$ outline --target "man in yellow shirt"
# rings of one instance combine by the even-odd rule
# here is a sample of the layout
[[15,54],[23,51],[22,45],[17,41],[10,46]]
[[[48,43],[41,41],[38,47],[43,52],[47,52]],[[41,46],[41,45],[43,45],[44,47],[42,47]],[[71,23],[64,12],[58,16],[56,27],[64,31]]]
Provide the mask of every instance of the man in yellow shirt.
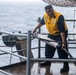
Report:
[[[62,49],[65,48],[68,50],[68,47],[66,43],[64,42],[68,42],[67,41],[66,37],[67,38],[68,29],[63,16],[62,14],[54,10],[52,6],[51,5],[47,5],[45,8],[45,12],[46,12],[43,16],[42,20],[40,22],[33,31],[33,33],[35,33],[37,29],[43,25],[46,25],[46,27],[48,31],[48,37],[56,41],[62,42],[61,47],[62,48],[57,48],[57,50],[59,58],[66,59],[68,59],[68,57],[67,53]],[[53,47],[47,44],[45,46],[45,54],[46,58],[53,58],[56,48]],[[60,71],[60,73],[69,72],[69,67],[68,62],[62,62],[64,63],[63,66],[63,67]],[[50,61],[46,61],[40,64],[42,66],[51,65],[51,62]]]

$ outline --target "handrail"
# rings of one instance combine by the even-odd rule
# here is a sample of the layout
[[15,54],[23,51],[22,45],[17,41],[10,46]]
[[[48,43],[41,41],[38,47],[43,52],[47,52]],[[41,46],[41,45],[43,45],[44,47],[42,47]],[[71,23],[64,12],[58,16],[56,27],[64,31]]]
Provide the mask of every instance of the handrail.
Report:
[[[57,62],[61,62],[65,61],[70,62],[76,62],[76,60],[74,59],[69,59],[71,60],[67,59],[52,59],[54,58],[50,59],[38,58],[28,58],[29,55],[30,55],[31,46],[29,46],[29,43],[31,45],[31,40],[29,40],[28,42],[28,46],[27,51],[28,51],[27,54],[28,56],[26,57],[19,55],[13,54],[13,53],[2,50],[0,50],[0,51],[11,54],[12,55],[25,59],[26,62],[28,60],[27,66],[26,70],[27,68],[27,73],[26,75],[28,75],[28,74],[30,75],[31,75],[31,74],[29,74],[29,73],[30,69],[30,65],[29,65],[31,61],[36,61],[34,62],[39,61],[52,61],[53,63],[53,61]],[[31,33],[29,37],[31,39]],[[23,35],[19,34],[21,35],[18,36],[25,36]],[[7,31],[6,33],[8,34]],[[11,33],[10,35],[12,35]],[[13,33],[13,35],[14,35],[14,34]],[[16,35],[15,34],[15,36],[16,36]],[[28,38],[27,37],[27,39],[28,39]],[[29,63],[29,64],[28,65],[28,63]]]
[[7,75],[14,75],[12,74],[11,74],[0,69],[0,72],[4,74],[0,74],[2,75],[6,74]]
[[76,60],[74,59],[64,59],[52,58],[46,58],[48,59],[44,58],[31,58],[31,61],[35,61],[35,62],[39,61],[39,62],[43,61],[47,61],[56,62],[76,62]]
[[[72,33],[68,33],[68,35],[76,35],[76,33],[70,32]],[[47,35],[49,33],[43,33],[43,32],[40,34]]]
[[14,54],[10,52],[6,51],[0,49],[1,52],[3,52],[16,56],[24,59],[27,60],[27,58],[23,56]]
[[[53,61],[58,62],[56,61],[60,62],[64,62],[62,61],[67,62],[76,62],[76,60],[74,59],[69,59],[71,60],[67,59],[45,59],[41,58],[43,59],[39,58],[31,58],[30,60],[29,56],[30,57],[31,46],[28,46],[27,50],[28,52],[27,53],[28,57],[27,55],[27,61],[29,62],[27,62],[27,66],[26,71],[27,69],[26,74],[27,75],[31,75],[30,70],[30,65],[28,63],[32,63],[30,62],[33,61]],[[28,42],[27,46],[28,45],[32,43],[30,43],[31,41],[31,40],[29,39],[30,37],[31,38],[30,35],[32,34],[28,35],[29,37],[28,39],[28,40],[30,40],[30,41],[30,42]],[[29,49],[29,47],[30,47],[30,48]]]
[[[61,62],[65,61],[70,62],[76,62],[76,60],[74,59],[69,59],[71,60],[67,59],[61,59],[49,58],[45,59],[47,58],[31,58],[31,61],[37,62],[38,61],[52,61],[53,63],[53,61],[57,62]],[[0,50],[0,51],[8,53],[21,58],[25,59],[26,62],[27,60],[27,58],[23,56],[14,54],[13,53],[2,50]]]
[[26,38],[26,35],[25,34],[21,34],[13,33],[2,30],[0,30],[0,33],[11,35],[16,36],[25,36]]
[[[27,72],[27,75],[31,75],[31,74],[29,74],[29,71],[30,71],[30,65],[28,63],[30,63],[31,61],[55,61],[55,62],[63,62],[63,61],[67,61],[67,62],[76,62],[76,60],[75,59],[71,59],[69,60],[69,59],[43,59],[43,58],[28,58],[30,54],[30,52],[27,53],[27,55],[28,55],[27,58],[25,56],[17,55],[10,52],[4,51],[3,50],[0,50],[0,51],[25,59],[25,61],[28,61],[28,63],[27,63],[27,70],[28,72]],[[27,36],[25,34],[15,34],[15,33],[10,33],[10,32],[2,31],[2,30],[0,30],[0,33],[3,33],[3,34],[13,35],[13,36]],[[30,41],[31,42],[31,40],[29,40],[28,45],[29,46],[29,43],[31,45]],[[29,51],[31,48],[28,47],[27,49],[28,49],[27,51]],[[74,20],[67,20],[67,21],[74,21]],[[29,35],[31,39],[31,34]],[[71,35],[71,34],[68,34]],[[76,20],[75,21],[76,21]],[[27,38],[28,39],[28,38]]]
[[64,21],[76,21],[76,19],[67,19]]

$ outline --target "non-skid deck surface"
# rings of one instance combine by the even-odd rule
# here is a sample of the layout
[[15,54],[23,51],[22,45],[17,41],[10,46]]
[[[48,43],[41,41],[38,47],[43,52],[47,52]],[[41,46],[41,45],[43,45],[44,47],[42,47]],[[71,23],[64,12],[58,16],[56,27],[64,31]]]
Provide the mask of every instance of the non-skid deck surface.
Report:
[[[31,66],[31,75],[76,75],[76,68],[74,64],[73,63],[69,63],[70,69],[69,73],[67,74],[68,73],[63,74],[60,74],[60,70],[63,66],[63,63],[52,63],[51,66],[41,67],[40,67],[39,63],[35,62],[37,63],[33,63]],[[26,65],[21,65],[21,66],[10,68],[9,70],[5,70],[8,72],[13,74],[14,75],[26,75]]]

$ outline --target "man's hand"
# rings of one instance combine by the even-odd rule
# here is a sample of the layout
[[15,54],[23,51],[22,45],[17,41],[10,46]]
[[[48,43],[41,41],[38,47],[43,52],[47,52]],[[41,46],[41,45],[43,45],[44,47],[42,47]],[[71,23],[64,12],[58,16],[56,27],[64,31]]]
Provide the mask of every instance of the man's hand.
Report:
[[63,50],[65,47],[66,49],[66,47],[65,43],[62,43],[62,45],[61,49]]
[[34,34],[36,31],[36,29],[34,29],[33,32]]
[[39,23],[33,31],[34,34],[38,28],[42,26],[43,25]]

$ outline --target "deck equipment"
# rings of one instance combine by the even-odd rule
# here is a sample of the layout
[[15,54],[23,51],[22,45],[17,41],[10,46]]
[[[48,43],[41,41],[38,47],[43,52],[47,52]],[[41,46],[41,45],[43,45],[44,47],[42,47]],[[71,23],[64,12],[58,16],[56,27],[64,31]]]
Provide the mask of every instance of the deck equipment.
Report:
[[[51,39],[48,37],[39,33],[35,33],[34,36],[35,38],[39,39],[44,42],[54,47],[54,48],[61,47],[61,43],[54,41],[56,40]],[[72,55],[69,53],[71,52],[69,52],[64,48],[63,50],[66,52],[71,59],[74,59]],[[76,67],[76,63],[74,63],[75,65]]]

